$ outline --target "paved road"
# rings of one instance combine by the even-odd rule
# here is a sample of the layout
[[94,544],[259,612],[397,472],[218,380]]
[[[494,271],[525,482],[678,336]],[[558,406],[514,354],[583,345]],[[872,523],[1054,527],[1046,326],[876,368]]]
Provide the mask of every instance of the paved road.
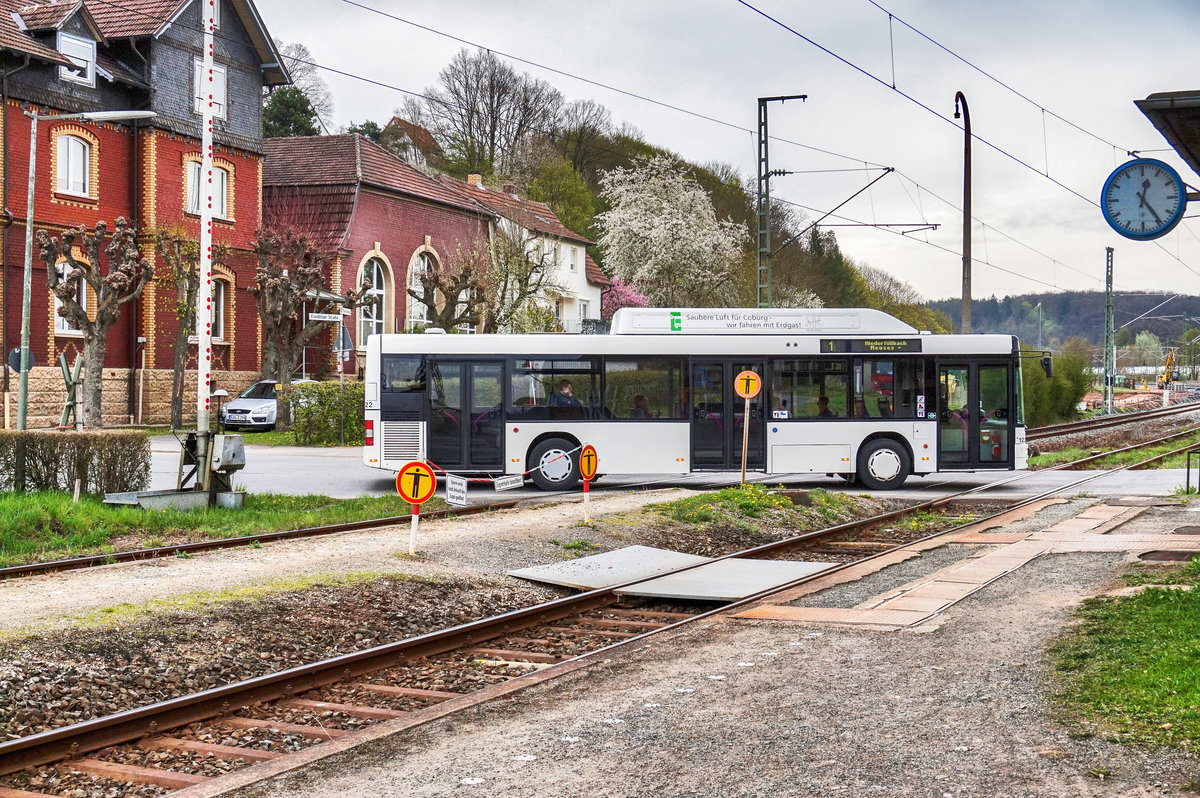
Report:
[[[233,478],[235,483],[254,493],[272,492],[292,495],[315,493],[341,498],[385,494],[394,491],[394,474],[367,467],[362,462],[360,448],[324,448],[272,447],[247,445],[247,466]],[[1016,498],[1067,485],[1102,472],[1094,471],[1052,472],[1013,472],[947,473],[910,478],[903,490],[878,494],[907,498],[930,498],[984,485],[996,486],[979,494],[983,497]],[[1128,471],[1095,479],[1070,490],[1072,494],[1085,492],[1098,496],[1169,494],[1184,484],[1185,472],[1181,469]],[[606,476],[593,487],[597,492],[628,489],[649,484],[659,487],[681,487],[708,489],[737,483],[738,474],[697,473],[683,477],[647,478]],[[158,437],[152,440],[152,489],[174,488],[178,467],[178,444],[170,437]],[[764,476],[757,474],[752,480],[803,488],[845,489],[844,482],[821,475]],[[472,483],[469,492],[470,503],[484,503],[497,500],[500,496],[486,484]],[[503,498],[528,499],[548,496],[529,485],[523,489],[504,492]],[[853,492],[867,492],[857,485]]]

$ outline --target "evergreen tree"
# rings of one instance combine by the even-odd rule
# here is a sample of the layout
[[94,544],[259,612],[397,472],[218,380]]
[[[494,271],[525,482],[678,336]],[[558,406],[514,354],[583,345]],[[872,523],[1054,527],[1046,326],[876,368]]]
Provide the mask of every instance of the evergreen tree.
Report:
[[361,123],[357,123],[351,122],[344,130],[345,133],[358,133],[376,143],[380,143],[383,130],[378,124],[370,120],[365,120]]
[[263,109],[263,138],[311,136],[320,134],[316,114],[309,100],[301,90],[291,85],[274,90]]

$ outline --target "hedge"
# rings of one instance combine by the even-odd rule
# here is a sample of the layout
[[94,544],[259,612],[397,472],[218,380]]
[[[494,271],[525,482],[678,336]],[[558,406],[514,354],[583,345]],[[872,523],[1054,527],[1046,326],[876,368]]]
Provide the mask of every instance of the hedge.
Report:
[[278,395],[278,401],[290,403],[292,422],[291,430],[298,445],[337,445],[343,442],[347,445],[362,445],[363,437],[365,392],[363,383],[356,381],[326,381],[311,383],[299,383],[290,385],[290,393],[285,397],[281,391]]
[[148,435],[141,431],[0,431],[0,491],[16,490],[16,467],[20,446],[25,447],[25,490],[30,491],[73,491],[76,479],[80,480],[82,492],[100,494],[143,490],[148,487],[150,476],[150,443]]

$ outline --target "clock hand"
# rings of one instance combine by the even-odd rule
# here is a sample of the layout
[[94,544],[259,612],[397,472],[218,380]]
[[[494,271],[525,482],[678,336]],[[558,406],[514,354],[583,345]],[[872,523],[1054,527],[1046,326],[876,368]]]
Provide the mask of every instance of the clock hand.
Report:
[[1142,185],[1142,192],[1135,192],[1135,194],[1138,198],[1140,207],[1143,207],[1150,211],[1159,225],[1163,224],[1163,220],[1161,218],[1149,203],[1145,199],[1145,192],[1147,191],[1151,184],[1149,180],[1145,180]]

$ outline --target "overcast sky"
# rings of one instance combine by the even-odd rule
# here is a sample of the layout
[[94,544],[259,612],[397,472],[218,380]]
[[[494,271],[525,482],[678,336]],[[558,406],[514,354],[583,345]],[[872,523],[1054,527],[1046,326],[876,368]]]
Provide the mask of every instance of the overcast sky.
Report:
[[[839,223],[939,224],[937,230],[904,234],[870,227],[833,227],[847,256],[905,279],[930,299],[958,296],[961,281],[963,132],[953,115],[955,91],[965,92],[975,135],[973,217],[974,295],[978,297],[1068,289],[1103,289],[1105,246],[1114,246],[1117,288],[1200,293],[1200,219],[1187,219],[1159,244],[1129,241],[1113,233],[1101,217],[1097,201],[1105,178],[1133,150],[1167,161],[1194,185],[1200,183],[1132,102],[1154,92],[1199,89],[1192,52],[1200,25],[1200,4],[1189,0],[1003,0],[802,0],[752,0],[609,0],[603,3],[562,0],[361,0],[362,4],[482,46],[721,121],[713,122],[525,64],[514,66],[551,82],[570,100],[595,99],[656,144],[695,162],[723,161],[754,177],[757,97],[807,93],[808,101],[769,106],[770,122],[771,142],[771,167],[802,173],[772,180],[772,195],[810,208],[813,219],[839,204],[890,165],[897,170],[841,209]],[[336,0],[256,0],[270,33],[286,42],[303,42],[321,65],[416,93],[431,85],[462,43]],[[405,96],[399,91],[324,72],[335,98],[334,125],[370,118],[383,124]],[[795,34],[799,33],[854,65],[850,66]],[[754,9],[794,29],[791,33]]]

